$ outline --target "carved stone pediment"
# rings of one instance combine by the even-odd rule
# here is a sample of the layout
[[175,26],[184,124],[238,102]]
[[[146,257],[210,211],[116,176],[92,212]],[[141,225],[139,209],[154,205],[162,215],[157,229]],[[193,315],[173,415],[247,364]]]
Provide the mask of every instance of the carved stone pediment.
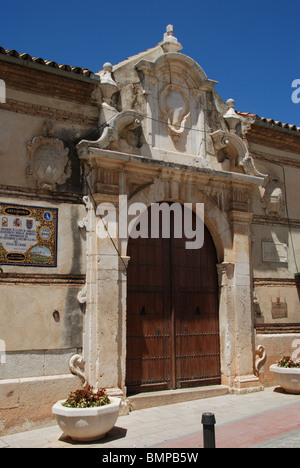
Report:
[[142,59],[136,65],[146,103],[147,115],[144,125],[147,148],[153,158],[174,160],[174,153],[182,153],[182,159],[200,156],[201,160],[206,158],[205,143],[205,121],[206,93],[211,91],[217,82],[208,79],[202,68],[193,60],[184,54],[172,51],[164,54],[153,61]]
[[64,145],[62,141],[56,138],[39,136],[32,139],[32,141],[27,144],[27,155],[28,161],[27,174],[28,178],[32,179],[37,181],[40,188],[54,190],[56,184],[60,185],[65,183],[70,175],[67,170],[69,149],[64,147]]

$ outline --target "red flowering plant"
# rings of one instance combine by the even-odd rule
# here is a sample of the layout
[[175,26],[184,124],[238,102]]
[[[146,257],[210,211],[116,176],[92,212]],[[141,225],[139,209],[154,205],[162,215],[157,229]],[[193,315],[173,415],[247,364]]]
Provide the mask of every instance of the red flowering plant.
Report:
[[296,362],[292,360],[290,356],[286,356],[281,359],[281,360],[277,362],[278,367],[287,368],[300,368],[300,362]]
[[87,386],[87,389],[79,389],[74,392],[70,392],[68,397],[66,401],[62,405],[66,407],[75,408],[83,408],[104,406],[105,405],[110,404],[109,398],[104,389],[99,389],[95,391],[92,386]]

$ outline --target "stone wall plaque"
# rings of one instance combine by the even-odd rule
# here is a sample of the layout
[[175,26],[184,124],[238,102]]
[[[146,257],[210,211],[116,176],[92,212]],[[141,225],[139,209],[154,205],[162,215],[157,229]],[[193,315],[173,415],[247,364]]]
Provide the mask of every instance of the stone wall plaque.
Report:
[[263,261],[265,262],[280,263],[288,263],[288,248],[287,244],[283,243],[263,242],[262,243]]
[[38,267],[57,267],[57,239],[58,209],[51,208],[0,203],[0,265],[12,265]]
[[272,309],[271,311],[273,320],[274,319],[287,318],[288,316],[288,307],[286,302],[273,302],[272,300]]

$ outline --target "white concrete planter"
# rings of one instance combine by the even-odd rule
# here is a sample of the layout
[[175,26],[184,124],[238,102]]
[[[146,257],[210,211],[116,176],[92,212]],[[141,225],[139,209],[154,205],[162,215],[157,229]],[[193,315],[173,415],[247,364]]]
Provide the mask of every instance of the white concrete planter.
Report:
[[58,401],[52,408],[52,413],[56,415],[57,423],[63,432],[74,440],[79,441],[91,441],[103,438],[114,426],[118,418],[121,404],[121,399],[116,397],[109,397],[111,403],[100,407],[84,408],[70,408],[62,406],[65,400]]
[[300,368],[286,368],[280,367],[275,364],[270,366],[270,371],[274,374],[276,382],[279,385],[288,393],[300,394]]

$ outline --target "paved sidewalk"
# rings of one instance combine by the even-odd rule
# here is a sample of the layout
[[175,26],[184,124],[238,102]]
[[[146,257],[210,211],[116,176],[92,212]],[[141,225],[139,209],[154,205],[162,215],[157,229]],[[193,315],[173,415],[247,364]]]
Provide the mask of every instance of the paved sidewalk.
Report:
[[0,436],[0,448],[90,448],[115,449],[119,448],[178,449],[193,449],[202,448],[202,430],[201,417],[203,412],[211,412],[215,414],[216,420],[216,448],[300,448],[300,395],[291,395],[283,393],[273,388],[269,388],[262,392],[243,395],[228,395],[134,411],[127,416],[120,417],[114,429],[102,440],[90,443],[82,443],[74,442],[63,434],[57,425],[37,430],[29,431],[12,435]]

